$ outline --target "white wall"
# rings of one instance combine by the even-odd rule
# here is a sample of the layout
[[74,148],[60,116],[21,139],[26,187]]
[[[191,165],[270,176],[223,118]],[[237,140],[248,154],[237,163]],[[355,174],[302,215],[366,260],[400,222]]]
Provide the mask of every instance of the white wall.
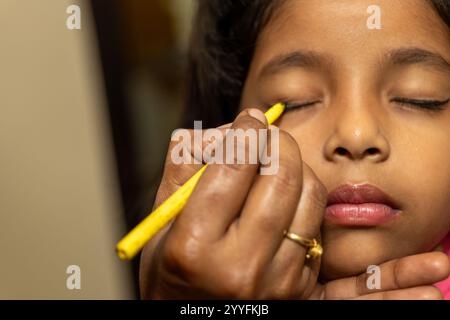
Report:
[[[131,287],[131,273],[127,265],[116,258],[114,251],[115,243],[125,231],[120,214],[120,201],[106,111],[89,8],[84,1],[46,0],[0,0],[0,258],[0,299],[59,298],[63,299],[82,298],[134,298]],[[75,31],[66,29],[66,7],[71,4],[80,4],[82,11],[82,31]],[[67,290],[66,285],[66,267],[72,264],[81,266],[81,290]]]

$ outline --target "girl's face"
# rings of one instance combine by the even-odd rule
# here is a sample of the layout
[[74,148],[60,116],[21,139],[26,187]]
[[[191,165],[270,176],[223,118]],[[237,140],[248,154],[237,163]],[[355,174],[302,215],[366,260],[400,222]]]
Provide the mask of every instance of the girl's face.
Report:
[[450,103],[431,102],[426,101],[447,101],[450,97],[450,31],[426,0],[380,0],[376,1],[381,13],[381,29],[368,29],[367,22],[373,12],[368,13],[368,9],[375,1],[357,0],[340,1],[318,0],[285,0],[260,35],[244,89],[241,104],[246,107],[260,107],[283,101],[307,105],[286,112],[276,125],[291,134],[297,140],[304,161],[310,166],[329,191],[345,183],[357,184],[368,183],[381,189],[396,201],[400,210],[398,217],[378,226],[370,227],[341,225],[325,220],[322,231],[324,250],[322,265],[323,276],[329,279],[365,271],[368,266],[399,257],[432,250],[450,229]]

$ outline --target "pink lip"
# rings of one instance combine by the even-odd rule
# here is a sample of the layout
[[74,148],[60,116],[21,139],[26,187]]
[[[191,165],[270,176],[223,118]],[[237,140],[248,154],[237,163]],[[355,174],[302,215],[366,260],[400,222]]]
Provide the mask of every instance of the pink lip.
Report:
[[353,184],[346,184],[340,186],[329,194],[325,217],[328,222],[335,224],[347,226],[377,226],[385,223],[398,216],[400,211],[394,200],[388,195],[376,187],[369,184],[351,185]]

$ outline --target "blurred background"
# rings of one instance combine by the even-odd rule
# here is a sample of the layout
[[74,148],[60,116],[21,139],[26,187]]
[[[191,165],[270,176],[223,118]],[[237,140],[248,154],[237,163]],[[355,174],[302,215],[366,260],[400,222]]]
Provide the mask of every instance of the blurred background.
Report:
[[[193,0],[0,0],[0,243],[2,250],[0,261],[0,299],[138,299],[138,258],[131,262],[119,261],[114,252],[115,243],[150,211],[159,181],[164,157],[171,133],[181,121],[189,33],[195,4]],[[81,289],[68,290],[66,268],[77,264],[80,268]],[[80,7],[81,29],[69,29],[66,23],[71,14],[66,11],[72,4]]]

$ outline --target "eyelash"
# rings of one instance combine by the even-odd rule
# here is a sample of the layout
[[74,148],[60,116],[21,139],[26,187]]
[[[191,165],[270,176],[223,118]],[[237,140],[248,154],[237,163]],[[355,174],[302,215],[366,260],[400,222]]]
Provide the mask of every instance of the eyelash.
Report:
[[291,101],[286,100],[282,102],[285,104],[286,108],[287,111],[295,109],[308,107],[320,102],[321,101],[310,101],[302,103],[291,102]]
[[444,100],[445,101],[433,100],[428,100],[410,99],[398,97],[391,100],[391,101],[403,106],[407,106],[416,108],[420,108],[432,111],[437,111],[445,109],[446,106],[450,100],[450,99]]

